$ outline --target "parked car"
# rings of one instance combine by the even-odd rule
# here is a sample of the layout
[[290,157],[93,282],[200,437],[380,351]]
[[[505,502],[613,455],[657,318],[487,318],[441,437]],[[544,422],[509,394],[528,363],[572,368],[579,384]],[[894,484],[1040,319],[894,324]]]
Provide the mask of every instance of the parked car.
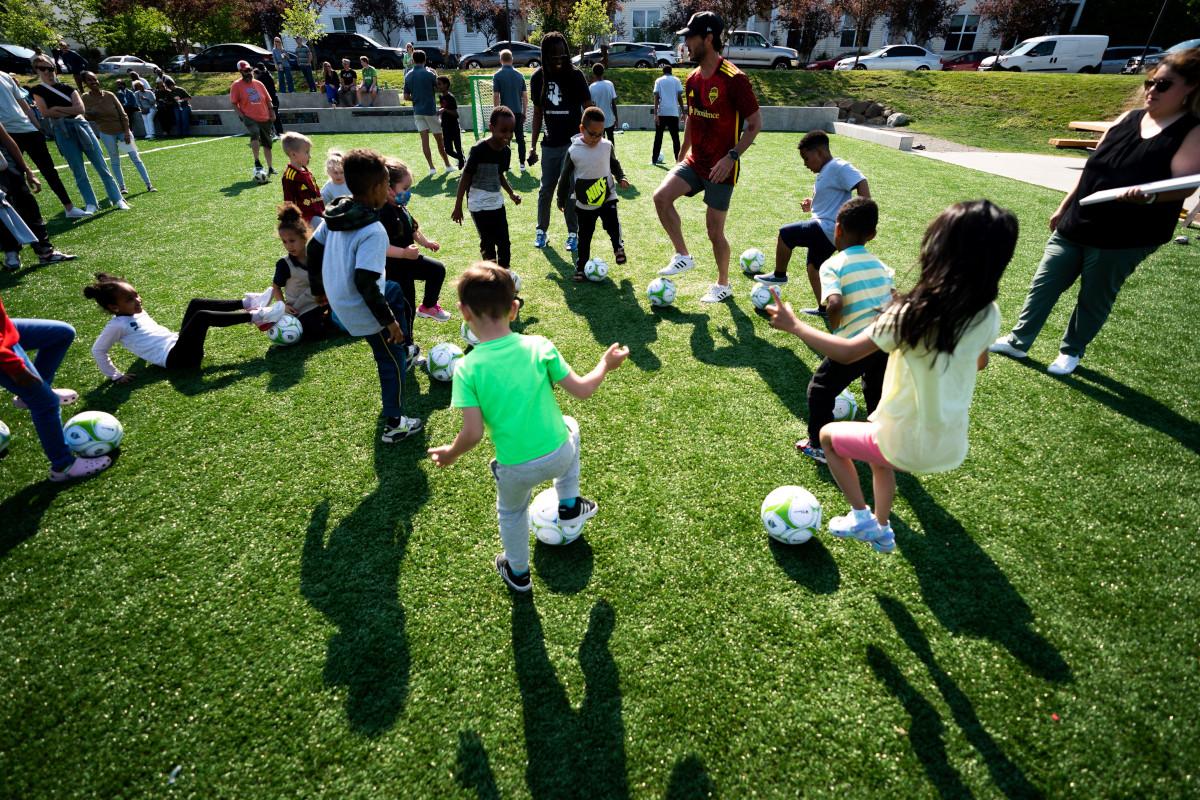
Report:
[[821,70],[833,70],[837,62],[846,58],[853,58],[855,54],[853,50],[837,56],[811,61],[805,65],[805,69],[810,71]]
[[98,64],[97,69],[98,73],[109,73],[124,74],[131,69],[143,75],[152,75],[158,66],[135,56],[123,55],[107,57]]
[[1108,37],[1101,35],[1053,35],[1032,38],[1024,41],[1005,53],[985,59],[980,65],[980,70],[1074,73],[1094,73],[1100,70],[1104,54],[1108,46]]
[[941,70],[942,66],[940,57],[921,46],[905,44],[890,45],[857,58],[850,57],[839,60],[833,69],[840,71],[849,70]]
[[259,64],[265,61],[272,61],[271,52],[257,45],[238,43],[224,43],[211,46],[192,57],[189,68],[193,71],[206,72],[235,72],[237,63],[243,59],[253,64]]
[[[657,55],[655,50],[651,45],[643,43],[614,42],[609,45],[608,54],[608,67],[629,67],[648,68],[654,66],[657,62]],[[572,63],[578,66],[590,67],[593,63],[600,63],[602,56],[601,50],[597,49],[572,58]]]
[[983,60],[995,54],[987,51],[974,51],[966,53],[947,59],[942,60],[942,71],[976,71]]
[[1131,58],[1140,57],[1146,49],[1147,54],[1157,54],[1162,52],[1162,48],[1153,46],[1146,48],[1142,45],[1124,46],[1110,47],[1105,50],[1102,58],[1100,72],[1108,74],[1121,73]]
[[461,56],[458,61],[458,66],[463,69],[475,69],[496,67],[500,65],[500,52],[505,49],[512,50],[514,67],[536,67],[541,65],[541,52],[540,47],[524,42],[503,41],[494,44],[485,50]]
[[196,54],[192,53],[187,56],[181,55],[176,56],[169,62],[167,70],[173,73],[179,73],[192,70],[192,62],[194,61]]
[[30,59],[36,54],[32,50],[12,44],[5,43],[0,45],[0,70],[12,73],[26,74],[31,72]]
[[741,68],[752,67],[762,67],[781,70],[800,68],[798,52],[791,48],[771,45],[761,33],[750,31],[731,31],[726,38],[722,55]]
[[644,44],[650,45],[655,51],[656,65],[660,67],[664,65],[675,65],[679,62],[676,46],[668,43],[656,42],[644,42]]
[[[324,35],[312,45],[314,62],[318,67],[324,61],[328,61],[337,68],[343,58],[349,58],[354,69],[358,68],[360,56],[367,56],[372,66],[379,68],[403,68],[404,49],[383,45],[368,36],[358,33],[332,32]],[[427,50],[427,64],[429,54]]]
[[1144,64],[1140,53],[1129,59],[1122,72],[1126,74],[1134,74],[1148,70],[1157,65],[1164,55],[1182,50],[1200,48],[1200,39],[1190,39],[1179,43],[1162,52],[1146,55]]

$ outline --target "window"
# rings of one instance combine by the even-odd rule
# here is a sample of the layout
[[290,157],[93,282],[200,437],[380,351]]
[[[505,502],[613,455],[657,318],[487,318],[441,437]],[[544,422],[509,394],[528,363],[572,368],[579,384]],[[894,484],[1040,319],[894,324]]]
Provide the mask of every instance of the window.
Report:
[[333,30],[336,32],[351,33],[356,33],[356,23],[354,17],[332,17]]
[[1032,57],[1049,56],[1054,54],[1056,42],[1052,40],[1039,43],[1026,54]]
[[[861,44],[857,41],[857,33],[855,21],[850,15],[843,15],[840,34],[840,47],[845,48],[857,47]],[[865,42],[861,43],[865,45]]]
[[422,14],[413,15],[415,36],[417,41],[426,42],[436,42],[439,40],[436,20],[432,15]]
[[945,41],[945,50],[951,51],[970,50],[974,48],[979,24],[979,15],[954,15],[951,20],[951,27]]
[[633,10],[632,15],[632,26],[633,40],[637,42],[652,41],[658,39],[662,32],[660,26],[661,18],[659,9],[650,10]]

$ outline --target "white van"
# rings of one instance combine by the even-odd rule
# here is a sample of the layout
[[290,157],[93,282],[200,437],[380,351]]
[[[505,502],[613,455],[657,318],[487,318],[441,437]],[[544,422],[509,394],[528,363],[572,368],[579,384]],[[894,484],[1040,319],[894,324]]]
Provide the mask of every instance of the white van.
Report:
[[1024,40],[1015,47],[1003,54],[985,59],[980,65],[979,70],[998,70],[1040,72],[1092,73],[1100,71],[1105,51],[1108,46],[1109,37],[1101,35],[1051,35]]

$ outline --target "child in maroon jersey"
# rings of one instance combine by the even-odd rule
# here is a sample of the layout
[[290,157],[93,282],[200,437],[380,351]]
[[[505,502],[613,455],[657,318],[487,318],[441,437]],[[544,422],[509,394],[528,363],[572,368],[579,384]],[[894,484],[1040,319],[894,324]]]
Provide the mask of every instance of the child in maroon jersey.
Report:
[[282,148],[289,161],[282,178],[283,198],[285,203],[290,202],[295,204],[300,210],[305,222],[311,224],[313,218],[324,215],[325,209],[321,194],[311,173],[307,168],[310,161],[312,141],[302,134],[294,132],[285,132],[281,138]]

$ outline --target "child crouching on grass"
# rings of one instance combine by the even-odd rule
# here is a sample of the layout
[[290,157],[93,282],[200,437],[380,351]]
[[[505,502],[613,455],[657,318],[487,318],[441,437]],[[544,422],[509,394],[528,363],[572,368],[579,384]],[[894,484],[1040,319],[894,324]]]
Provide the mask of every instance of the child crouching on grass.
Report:
[[[821,427],[820,438],[828,466],[852,508],[851,513],[829,520],[832,535],[870,542],[877,552],[891,552],[896,546],[889,516],[895,492],[895,472],[938,472],[951,470],[962,464],[968,449],[968,413],[978,372],[988,364],[987,348],[998,333],[1000,316],[995,302],[1001,277],[1014,252],[1018,231],[1016,216],[986,200],[957,203],[941,213],[925,232],[920,255],[921,275],[913,291],[897,297],[871,326],[849,339],[821,332],[800,322],[790,305],[778,300],[767,308],[773,327],[793,333],[818,352],[841,364],[852,364],[879,351],[889,352],[880,404],[867,422],[832,422]],[[855,459],[872,465],[875,506],[874,516],[866,504],[854,464]]]
[[268,291],[266,298],[247,295],[247,303],[266,305],[268,301],[284,301],[286,313],[296,317],[302,325],[304,340],[314,340],[323,338],[334,329],[328,306],[318,304],[312,293],[307,267],[307,244],[311,234],[311,230],[303,217],[303,212],[296,204],[288,202],[279,207],[277,213],[278,224],[277,232],[287,254],[277,261],[271,287]]
[[409,363],[417,357],[415,345],[410,349],[409,331],[405,330],[408,319],[401,286],[385,279],[388,234],[379,220],[379,210],[388,200],[389,173],[383,157],[371,149],[353,149],[343,159],[344,177],[353,197],[337,199],[327,210],[307,246],[310,289],[319,304],[325,300],[348,333],[365,339],[373,351],[378,371],[385,422],[381,440],[386,443],[397,442],[420,431],[424,423],[418,418],[404,416],[404,381]]
[[580,443],[578,428],[566,422],[554,396],[553,385],[557,383],[570,394],[584,400],[592,395],[609,371],[619,368],[629,354],[628,349],[613,343],[595,368],[582,378],[574,372],[547,338],[513,333],[508,326],[518,311],[512,274],[492,263],[478,261],[458,279],[459,310],[480,343],[458,364],[453,381],[452,406],[463,410],[463,426],[453,443],[427,450],[435,465],[446,468],[480,442],[486,429],[495,443],[496,457],[491,464],[498,492],[497,507],[503,552],[495,557],[495,567],[506,584],[517,593],[530,591],[528,508],[533,487],[552,479],[558,494],[560,526],[573,535],[599,510],[596,503],[579,495]]

